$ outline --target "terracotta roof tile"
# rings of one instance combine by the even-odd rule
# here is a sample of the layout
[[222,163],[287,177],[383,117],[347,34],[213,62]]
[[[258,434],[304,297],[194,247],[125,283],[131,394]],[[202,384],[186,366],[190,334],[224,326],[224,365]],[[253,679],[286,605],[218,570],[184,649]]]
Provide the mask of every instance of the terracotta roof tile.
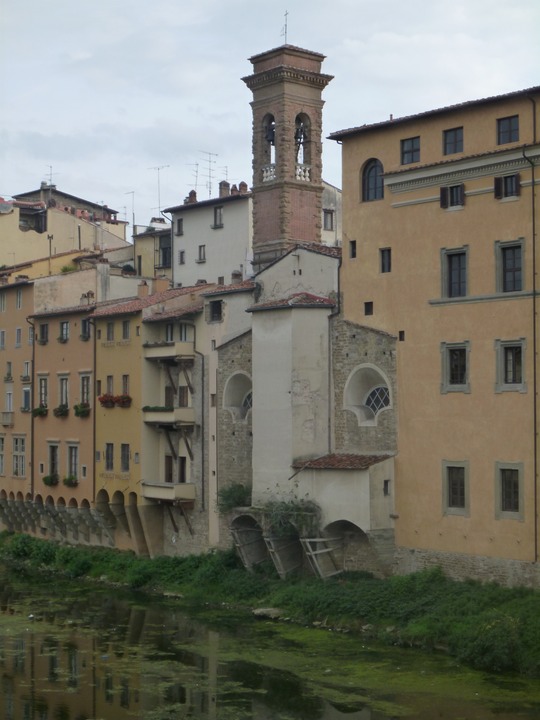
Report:
[[292,467],[298,469],[315,469],[330,470],[334,469],[353,470],[364,470],[393,456],[387,455],[366,455],[344,454],[329,454],[321,457],[308,460],[297,460],[292,463]]
[[206,297],[216,295],[233,293],[238,292],[245,292],[253,290],[257,284],[251,280],[245,280],[237,283],[233,283],[226,285],[219,285],[213,289],[202,294]]
[[256,312],[266,310],[286,309],[295,308],[313,308],[326,307],[331,308],[335,307],[335,302],[329,298],[319,296],[305,292],[297,293],[285,298],[274,299],[254,305],[247,309],[248,312]]
[[143,322],[147,323],[150,322],[158,322],[169,319],[178,318],[197,313],[202,312],[204,306],[202,302],[193,304],[186,307],[176,308],[163,312],[154,312],[151,316],[144,318]]
[[98,317],[136,313],[141,311],[145,308],[172,299],[195,292],[199,292],[205,288],[213,287],[213,284],[199,284],[201,285],[170,289],[143,297],[132,298],[128,301],[120,300],[115,305],[103,308],[98,307],[93,315]]

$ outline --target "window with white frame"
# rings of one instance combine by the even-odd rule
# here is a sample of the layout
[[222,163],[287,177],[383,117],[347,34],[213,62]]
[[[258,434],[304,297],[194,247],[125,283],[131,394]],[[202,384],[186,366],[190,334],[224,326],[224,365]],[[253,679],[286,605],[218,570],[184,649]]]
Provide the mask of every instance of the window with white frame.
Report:
[[31,361],[24,361],[23,366],[23,377],[26,378],[30,378],[31,374]]
[[13,476],[24,477],[26,472],[25,461],[25,447],[26,449],[25,437],[13,437]]
[[109,374],[106,378],[106,392],[109,396],[110,395],[114,394],[114,387],[113,376]]
[[214,208],[214,217],[213,228],[222,228],[223,226],[223,206],[219,206]]
[[22,403],[21,410],[28,413],[31,409],[31,387],[23,387],[22,392]]
[[39,403],[40,407],[46,407],[48,404],[48,377],[39,377],[38,381]]
[[112,322],[107,322],[106,327],[106,337],[107,341],[113,341],[114,339],[114,322],[110,321]]
[[90,375],[80,375],[80,402],[85,403],[90,403],[91,391],[91,379]]
[[105,448],[105,471],[113,471],[114,467],[114,443],[106,443]]
[[48,471],[50,476],[57,476],[59,472],[59,448],[57,444],[49,444],[48,449]]
[[33,345],[34,339],[34,326],[29,324],[28,329],[28,345]]
[[167,323],[165,326],[165,341],[168,342],[173,342],[174,338],[174,327],[173,323]]
[[13,412],[13,394],[12,390],[6,390],[5,395],[5,411],[8,412]]
[[128,320],[123,320],[122,323],[122,339],[125,340],[129,340],[130,338],[130,321]]
[[122,394],[125,395],[129,395],[130,389],[130,377],[128,374],[124,374],[123,376],[122,374]]
[[59,377],[59,405],[69,405],[69,381],[68,377]]
[[67,475],[76,478],[78,478],[79,473],[79,445],[68,445],[68,462]]
[[16,327],[15,340],[15,347],[21,347],[22,343],[22,328],[18,327],[17,329]]
[[121,472],[129,472],[130,466],[130,444],[121,444]]
[[523,521],[524,517],[523,474],[523,463],[507,462],[497,462],[495,468],[495,515],[497,519],[511,519]]
[[61,321],[60,324],[60,332],[59,339],[61,342],[65,342],[69,340],[69,321]]
[[179,340],[182,342],[187,342],[189,337],[189,327],[190,326],[185,323],[180,323],[179,328]]

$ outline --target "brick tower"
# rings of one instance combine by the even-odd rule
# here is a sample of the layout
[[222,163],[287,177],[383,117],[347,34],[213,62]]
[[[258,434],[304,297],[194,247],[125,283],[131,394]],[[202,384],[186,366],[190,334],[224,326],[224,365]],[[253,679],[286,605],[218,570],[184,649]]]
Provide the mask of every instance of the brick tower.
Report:
[[296,242],[321,242],[322,186],[322,91],[333,77],[320,72],[324,55],[289,45],[284,45],[250,58],[254,73],[242,79],[252,92],[253,126],[253,263],[255,273],[283,254]]

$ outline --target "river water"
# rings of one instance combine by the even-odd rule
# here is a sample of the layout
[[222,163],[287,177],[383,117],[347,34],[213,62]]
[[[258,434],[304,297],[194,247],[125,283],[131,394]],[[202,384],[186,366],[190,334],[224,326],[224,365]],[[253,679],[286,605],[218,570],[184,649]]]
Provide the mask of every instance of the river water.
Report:
[[307,629],[291,624],[259,620],[227,610],[208,607],[186,610],[177,598],[156,598],[90,584],[28,577],[0,568],[0,720],[259,720],[393,720],[404,717],[426,720],[508,720],[540,718],[540,682],[510,677],[495,677],[466,670],[444,655],[365,645],[361,638],[325,629]]

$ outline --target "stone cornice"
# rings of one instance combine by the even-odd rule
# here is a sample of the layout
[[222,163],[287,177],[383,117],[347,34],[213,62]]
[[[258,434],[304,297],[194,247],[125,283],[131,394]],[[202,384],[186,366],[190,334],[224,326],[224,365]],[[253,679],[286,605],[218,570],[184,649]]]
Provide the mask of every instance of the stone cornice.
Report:
[[324,88],[333,78],[333,76],[325,74],[311,72],[293,67],[280,67],[271,69],[242,78],[250,90],[254,90],[259,88],[284,82],[284,81],[310,85],[319,88]]

